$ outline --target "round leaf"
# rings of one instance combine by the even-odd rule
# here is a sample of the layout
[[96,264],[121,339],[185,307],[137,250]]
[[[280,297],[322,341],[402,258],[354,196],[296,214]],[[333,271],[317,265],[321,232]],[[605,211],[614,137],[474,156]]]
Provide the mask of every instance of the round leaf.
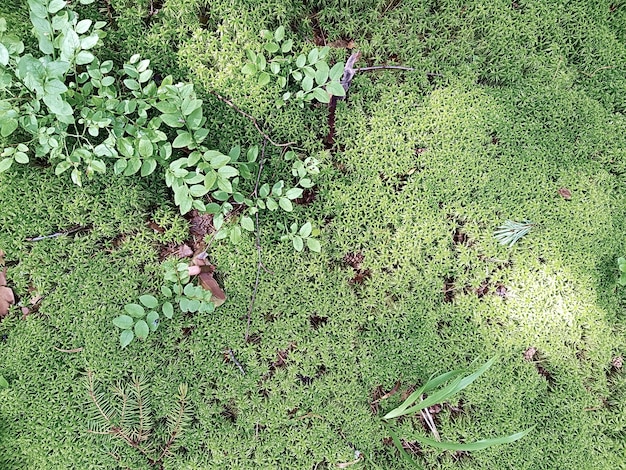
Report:
[[306,244],[308,248],[312,251],[317,253],[321,252],[321,246],[320,242],[316,239],[312,238],[307,238],[306,240]]
[[307,222],[300,228],[299,233],[303,238],[305,238],[309,237],[312,231],[312,226],[310,222]]
[[148,325],[145,320],[140,320],[135,323],[134,332],[137,337],[143,340],[145,340],[146,339],[148,335],[150,330]]
[[131,317],[127,315],[121,315],[113,319],[113,324],[118,327],[124,329],[129,329],[133,327],[134,323],[134,319]]
[[293,245],[295,249],[295,250],[299,252],[303,250],[304,245],[303,240],[300,236],[295,236],[292,240]]
[[174,313],[173,306],[170,302],[165,302],[162,307],[162,311],[163,315],[169,319],[171,319],[172,318]]
[[248,230],[246,231],[252,232],[255,230],[253,221],[250,217],[244,216],[243,218],[242,216],[240,223],[243,229]]
[[280,197],[279,200],[279,204],[281,208],[287,212],[289,212],[293,211],[293,207],[292,203],[288,198],[284,197]]
[[154,332],[155,331],[157,330],[159,323],[159,314],[155,311],[150,311],[146,317],[146,321],[149,327],[150,331]]
[[120,343],[122,348],[124,348],[130,344],[134,338],[134,334],[132,330],[128,329],[126,329],[121,332],[120,339]]
[[140,305],[138,304],[133,303],[129,304],[127,304],[124,308],[126,312],[130,315],[135,318],[142,318],[145,316],[145,312],[144,308]]
[[139,297],[140,302],[145,306],[149,308],[156,308],[158,305],[158,301],[154,296],[150,295],[143,295]]

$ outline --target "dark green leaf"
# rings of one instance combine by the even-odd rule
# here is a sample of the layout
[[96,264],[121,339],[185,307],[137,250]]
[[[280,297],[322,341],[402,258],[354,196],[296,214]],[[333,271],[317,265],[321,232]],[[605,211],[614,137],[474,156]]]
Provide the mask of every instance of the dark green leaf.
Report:
[[5,378],[1,375],[0,376],[0,389],[7,388],[9,387],[9,384]]

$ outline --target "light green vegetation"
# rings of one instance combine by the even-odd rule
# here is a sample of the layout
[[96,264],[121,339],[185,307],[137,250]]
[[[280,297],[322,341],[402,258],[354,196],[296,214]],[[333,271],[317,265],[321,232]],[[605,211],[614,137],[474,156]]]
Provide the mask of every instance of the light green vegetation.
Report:
[[[409,469],[400,457],[381,418],[403,402],[402,393],[426,383],[430,377],[498,357],[494,364],[461,393],[461,414],[445,406],[435,419],[445,441],[470,443],[536,428],[516,442],[476,451],[456,462],[455,453],[425,446],[411,457],[425,469],[626,469],[626,379],[618,359],[626,353],[626,292],[619,284],[618,258],[626,253],[626,6],[595,1],[356,1],[316,2],[236,0],[112,0],[75,8],[81,17],[109,22],[99,57],[119,65],[138,52],[157,74],[193,83],[209,130],[204,145],[227,154],[233,146],[262,148],[263,138],[250,121],[212,94],[219,94],[256,119],[275,142],[294,142],[299,154],[319,160],[315,199],[309,204],[294,204],[292,213],[265,211],[259,221],[262,270],[246,342],[247,315],[258,269],[254,233],[245,231],[236,247],[225,240],[212,243],[208,251],[228,300],[213,313],[179,313],[121,351],[114,319],[142,295],[159,293],[164,277],[158,256],[163,244],[187,239],[186,224],[160,174],[126,176],[97,174],[81,188],[35,161],[0,174],[0,248],[6,252],[7,280],[23,306],[42,294],[38,309],[24,318],[18,305],[0,323],[0,372],[9,386],[0,390],[0,467],[10,469],[155,469],[146,456],[118,437],[92,434],[94,407],[84,382],[88,371],[108,402],[117,383],[132,388],[132,376],[143,377],[143,394],[150,401],[152,459],[159,456],[175,427],[165,420],[178,410],[180,386],[187,384],[185,413],[190,417],[162,462],[164,469],[334,468],[362,456],[351,468]],[[242,74],[247,49],[260,52],[265,41],[257,32],[283,25],[295,55],[307,54],[323,36],[328,46],[352,40],[363,56],[356,66],[399,64],[417,68],[413,71],[388,70],[356,73],[345,101],[337,103],[334,147],[325,149],[328,108],[323,104],[274,106],[282,87]],[[280,221],[291,240],[308,220],[319,232],[322,253],[294,252],[294,243],[281,243]],[[264,180],[287,179],[293,167],[278,148],[266,143]],[[500,244],[492,233],[507,221],[533,221],[533,229],[510,248]],[[28,12],[16,1],[0,5],[9,29],[26,39]],[[397,422],[397,435],[431,437],[415,415]],[[327,64],[346,61],[351,51],[331,46]],[[74,229],[87,229],[31,243],[25,239]],[[372,404],[400,380],[399,392]],[[147,224],[151,219],[165,230],[158,234]],[[36,53],[37,42],[26,42],[26,52]],[[563,187],[572,192],[569,201],[557,192]]]

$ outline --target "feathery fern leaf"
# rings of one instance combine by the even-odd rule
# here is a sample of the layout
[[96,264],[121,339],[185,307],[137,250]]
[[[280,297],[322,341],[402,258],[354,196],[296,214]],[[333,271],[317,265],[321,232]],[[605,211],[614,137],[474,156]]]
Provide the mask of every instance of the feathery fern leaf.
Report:
[[494,237],[502,244],[511,247],[520,239],[527,234],[528,234],[534,225],[532,222],[528,221],[517,222],[509,220],[506,220],[504,224],[498,227],[494,233]]

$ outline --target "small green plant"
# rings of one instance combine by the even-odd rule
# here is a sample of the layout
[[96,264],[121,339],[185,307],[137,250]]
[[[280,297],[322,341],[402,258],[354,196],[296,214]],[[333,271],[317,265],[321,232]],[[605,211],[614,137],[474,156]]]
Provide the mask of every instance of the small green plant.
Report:
[[[101,391],[95,380],[93,372],[87,371],[86,384],[90,407],[92,414],[88,427],[88,432],[106,436],[126,444],[144,456],[149,464],[156,468],[163,468],[163,462],[177,446],[177,440],[188,426],[190,421],[189,401],[187,396],[188,390],[187,384],[181,383],[178,387],[178,395],[176,399],[176,406],[171,408],[167,413],[164,420],[154,419],[146,384],[142,378],[134,376],[128,381],[124,382],[120,381],[114,386],[112,394],[106,394]],[[155,441],[160,436],[166,438],[159,447]]]
[[[396,431],[388,424],[390,420],[417,413],[423,413],[426,422],[429,422],[428,407],[445,402],[464,389],[472,383],[493,365],[496,358],[492,358],[471,374],[463,376],[466,370],[462,369],[451,371],[430,379],[423,385],[413,392],[400,406],[389,412],[382,418],[385,423],[394,443],[405,460],[415,467],[416,465],[404,449]],[[529,433],[534,427],[518,433],[498,438],[481,440],[471,443],[441,442],[435,428],[431,427],[436,439],[429,438],[417,433],[410,436],[410,439],[417,441],[422,444],[445,450],[472,451],[480,450],[493,446],[513,442],[520,439]]]
[[[122,349],[130,344],[135,337],[144,340],[148,337],[149,333],[156,331],[159,325],[159,314],[157,310],[159,303],[155,297],[150,295],[143,295],[139,297],[140,303],[132,303],[125,305],[124,309],[126,313],[113,319],[113,324],[122,329],[120,336],[120,342]],[[168,317],[169,310],[163,307],[162,312],[166,317],[171,318],[173,314],[173,310]]]
[[8,388],[9,386],[9,384],[7,380],[1,375],[0,376],[0,389]]
[[494,232],[494,237],[502,244],[511,247],[524,236],[530,232],[534,225],[533,223],[528,221],[518,222],[508,220]]
[[617,261],[620,274],[620,275],[617,282],[622,286],[626,286],[626,258],[622,257],[619,257]]
[[[344,62],[338,62],[330,69],[327,59],[330,51],[329,47],[311,49],[308,54],[301,54],[295,55],[292,50],[294,41],[285,38],[285,28],[281,26],[275,31],[261,30],[261,36],[266,42],[264,46],[265,51],[271,56],[267,59],[264,52],[245,51],[249,61],[242,67],[242,73],[256,78],[258,84],[264,86],[270,83],[274,78],[283,91],[282,95],[275,101],[276,107],[281,107],[290,101],[294,101],[301,107],[314,99],[322,103],[329,103],[331,96],[345,96],[345,91],[340,81],[344,71]],[[294,91],[292,84],[297,84],[298,91]]]
[[[314,230],[311,223],[307,222],[299,228],[297,223],[294,223],[289,227],[287,233],[281,236],[281,241],[291,240],[292,243],[295,250],[299,252],[303,251],[305,245],[309,250],[320,253],[321,249],[321,245],[319,241],[313,237],[320,232],[318,230]],[[287,230],[287,228],[283,224],[279,223],[278,228],[282,230]]]

